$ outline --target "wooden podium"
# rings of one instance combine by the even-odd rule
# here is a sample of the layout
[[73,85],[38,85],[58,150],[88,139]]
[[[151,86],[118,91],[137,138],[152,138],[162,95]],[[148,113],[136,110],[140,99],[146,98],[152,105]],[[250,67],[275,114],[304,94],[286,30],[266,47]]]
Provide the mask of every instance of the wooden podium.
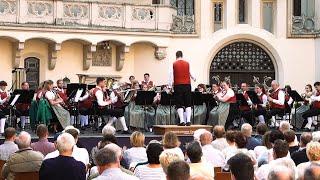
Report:
[[209,131],[210,132],[212,132],[213,128],[213,126],[207,125],[196,125],[186,126],[168,125],[154,125],[153,128],[154,134],[159,135],[163,135],[167,132],[173,132],[178,135],[193,135],[195,130],[201,129],[205,129]]

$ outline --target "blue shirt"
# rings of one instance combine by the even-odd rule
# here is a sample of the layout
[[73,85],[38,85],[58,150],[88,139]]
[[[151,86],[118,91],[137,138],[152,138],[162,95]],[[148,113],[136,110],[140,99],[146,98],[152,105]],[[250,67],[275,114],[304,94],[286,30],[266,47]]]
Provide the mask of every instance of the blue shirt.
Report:
[[254,150],[255,147],[261,145],[261,144],[257,139],[253,137],[249,137],[248,139],[247,137],[247,143],[246,148],[249,150]]

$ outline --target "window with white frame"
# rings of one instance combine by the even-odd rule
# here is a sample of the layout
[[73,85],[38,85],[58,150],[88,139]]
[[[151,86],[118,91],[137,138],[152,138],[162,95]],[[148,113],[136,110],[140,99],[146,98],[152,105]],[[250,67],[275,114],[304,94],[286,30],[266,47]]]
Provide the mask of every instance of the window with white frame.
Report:
[[274,32],[274,22],[275,6],[275,2],[277,1],[271,0],[263,0],[262,3],[262,8],[261,12],[262,16],[261,21],[262,19],[262,28],[272,33]]
[[213,4],[213,15],[214,27],[214,31],[217,31],[223,28],[223,22],[224,14],[223,16],[224,10],[224,6],[223,1],[214,1]]

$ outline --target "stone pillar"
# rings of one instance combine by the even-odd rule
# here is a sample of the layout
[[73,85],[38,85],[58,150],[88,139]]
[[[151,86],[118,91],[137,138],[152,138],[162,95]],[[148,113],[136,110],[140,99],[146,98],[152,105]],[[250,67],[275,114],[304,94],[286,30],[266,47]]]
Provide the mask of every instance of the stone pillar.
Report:
[[261,22],[262,20],[261,15],[262,11],[261,13],[262,7],[261,9],[262,3],[261,5],[261,0],[251,0],[250,4],[251,2],[250,8],[251,6],[251,8],[247,10],[252,12],[248,14],[251,16],[247,17],[250,19],[248,19],[250,23],[248,23],[252,25],[252,27],[257,28],[261,28]]
[[24,49],[24,42],[14,42],[12,48],[13,46],[13,50],[12,53],[13,51],[12,63],[12,67],[15,68],[19,68],[21,57],[22,50]]
[[96,51],[96,45],[92,45],[90,44],[88,45],[83,45],[83,70],[87,70],[91,67],[92,63],[93,54],[92,53]]
[[59,50],[60,52],[61,48],[61,44],[59,43],[52,43],[54,44],[49,44],[48,49],[48,66],[49,70],[53,70],[55,68],[57,59],[57,54]]
[[125,45],[119,45],[121,46],[116,46],[116,69],[117,71],[121,71],[123,69],[125,58],[125,54],[128,53],[129,53],[130,49],[130,47]]
[[227,28],[231,28],[235,26],[237,23],[237,16],[238,18],[237,13],[238,11],[236,10],[237,2],[234,0],[231,1],[229,0],[227,1],[226,2],[226,9],[225,7],[226,15],[227,15],[225,19],[227,23],[225,24],[227,24]]

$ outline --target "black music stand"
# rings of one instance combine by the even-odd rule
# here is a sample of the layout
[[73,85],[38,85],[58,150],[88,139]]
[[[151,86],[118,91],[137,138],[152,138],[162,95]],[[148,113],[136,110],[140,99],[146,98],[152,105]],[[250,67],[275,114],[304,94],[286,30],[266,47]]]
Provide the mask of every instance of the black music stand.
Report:
[[[35,92],[34,90],[28,90],[16,89],[12,94],[9,100],[9,112],[10,110],[9,119],[11,120],[9,120],[11,127],[16,127],[17,121],[16,123],[17,118],[15,113],[16,111],[16,105],[17,103],[26,104],[31,104],[32,100],[34,96]],[[16,99],[16,96],[20,96],[18,97]]]
[[195,110],[194,106],[199,105],[203,105],[204,101],[203,103],[202,93],[198,91],[195,91],[191,93],[192,107],[193,105],[192,116],[192,122],[193,120],[192,124],[194,124],[194,118]]
[[[81,97],[85,95],[87,89],[87,85],[86,84],[76,83],[72,83],[67,85],[67,92],[68,100],[74,99],[78,91],[78,90],[82,90]],[[79,123],[79,117],[78,117],[80,113],[79,110],[79,102],[72,101],[72,103],[71,114],[74,115],[74,126],[77,127]]]
[[[260,99],[255,91],[247,91],[247,93],[252,103],[252,104],[256,105],[263,104],[263,103]],[[251,111],[252,119],[253,121],[255,118],[253,111]]]
[[[290,90],[292,91],[288,91],[289,96],[295,101],[293,102],[301,102],[305,100],[299,95],[299,93],[295,90]],[[297,108],[298,107],[294,106],[294,110],[295,118],[298,118],[296,116],[296,112]],[[295,120],[295,128],[296,126],[296,119]]]
[[211,93],[207,94],[202,94],[202,96],[201,96],[204,103],[206,103],[207,107],[207,116],[205,125],[206,123],[207,125],[207,119],[208,121],[209,114],[212,109],[217,106],[217,102],[216,101]]
[[88,90],[90,90],[96,87],[96,85],[87,85]]
[[170,122],[172,122],[171,115],[172,117],[172,113],[171,111],[173,103],[174,105],[175,100],[173,94],[169,94],[166,92],[161,92],[161,98],[159,104],[166,106],[169,106],[170,108]]
[[249,106],[249,105],[246,99],[242,93],[236,93],[238,94],[234,94],[236,95],[237,103],[239,111],[238,117],[241,117],[239,118],[240,120],[238,126],[239,127],[241,123],[242,120],[241,115],[241,111],[239,107],[240,106]]
[[[146,116],[146,112],[147,108],[145,107],[150,106],[153,104],[154,96],[155,98],[156,94],[154,91],[137,91],[137,95],[135,101],[137,106],[138,105],[142,105],[144,110],[145,118]],[[146,129],[146,124],[147,124],[144,120],[144,129]]]

